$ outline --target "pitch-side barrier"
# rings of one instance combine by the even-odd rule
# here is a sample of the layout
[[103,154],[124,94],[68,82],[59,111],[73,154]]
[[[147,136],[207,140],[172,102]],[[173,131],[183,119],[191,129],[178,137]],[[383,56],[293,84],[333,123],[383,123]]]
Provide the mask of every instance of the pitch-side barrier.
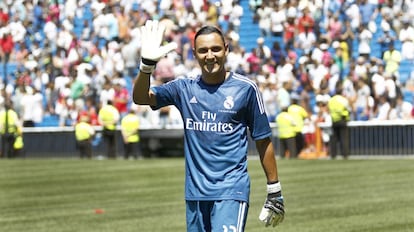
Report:
[[[407,121],[400,120],[396,121],[353,121],[348,123],[350,130],[350,156],[366,156],[385,155],[389,156],[398,155],[414,155],[414,121]],[[25,145],[25,157],[77,157],[78,153],[76,149],[76,145],[73,127],[34,127],[34,128],[23,128],[23,137]],[[141,143],[142,150],[145,157],[178,157],[183,155],[183,129],[178,127],[164,128],[145,127],[140,129]],[[94,141],[93,152],[95,156],[103,156],[105,153],[105,145],[100,135],[101,127],[95,127],[98,133]],[[123,153],[122,141],[120,131],[118,126],[117,135],[117,154],[121,157]],[[270,123],[273,130],[273,140],[277,152],[278,146],[277,129],[275,123]],[[249,139],[249,155],[257,154],[255,148],[254,142]],[[321,129],[328,129],[326,125],[320,124]]]

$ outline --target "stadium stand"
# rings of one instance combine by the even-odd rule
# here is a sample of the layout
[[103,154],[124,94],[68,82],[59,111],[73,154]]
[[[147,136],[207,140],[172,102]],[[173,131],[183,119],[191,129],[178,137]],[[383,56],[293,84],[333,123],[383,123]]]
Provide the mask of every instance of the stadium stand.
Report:
[[[94,103],[88,107],[94,107],[96,112],[103,104],[100,99],[105,81],[112,85],[122,78],[124,87],[131,93],[134,76],[138,70],[139,38],[138,28],[149,18],[164,20],[167,24],[172,25],[167,35],[168,39],[176,40],[182,44],[182,48],[170,57],[183,69],[177,70],[178,76],[190,77],[199,71],[188,53],[193,29],[210,22],[207,16],[210,12],[215,12],[216,21],[233,41],[232,51],[237,47],[241,48],[240,65],[232,71],[240,71],[258,82],[265,89],[274,84],[279,88],[282,80],[278,75],[287,67],[273,61],[267,57],[259,57],[262,69],[253,73],[246,60],[252,52],[258,52],[258,38],[263,37],[264,43],[270,50],[276,41],[281,45],[285,62],[292,63],[293,67],[289,72],[294,83],[292,91],[302,93],[304,88],[301,60],[305,60],[308,51],[299,47],[297,39],[299,34],[298,24],[305,9],[309,9],[314,22],[313,30],[317,39],[312,45],[312,57],[320,51],[320,44],[326,43],[333,63],[328,72],[330,80],[336,78],[335,65],[343,64],[340,81],[352,80],[354,84],[360,76],[355,75],[356,60],[361,56],[362,42],[359,36],[358,25],[370,29],[373,38],[369,39],[370,56],[364,65],[368,72],[366,77],[371,91],[370,117],[374,118],[377,104],[376,93],[370,78],[378,67],[369,62],[374,59],[383,60],[382,48],[378,41],[386,29],[392,30],[395,34],[394,47],[401,53],[404,41],[400,41],[401,22],[409,17],[409,27],[413,27],[412,13],[413,5],[407,2],[400,6],[388,6],[385,2],[360,0],[337,1],[328,1],[324,6],[312,1],[278,1],[280,12],[287,17],[294,16],[296,29],[293,44],[287,44],[283,36],[263,35],[263,24],[258,16],[257,10],[270,13],[274,12],[276,1],[236,0],[232,1],[216,0],[209,5],[202,1],[177,1],[165,6],[166,1],[161,1],[155,6],[153,1],[104,1],[90,0],[55,2],[39,1],[24,1],[2,2],[0,31],[3,36],[10,30],[14,40],[14,50],[8,63],[0,66],[0,74],[3,78],[3,86],[16,102],[20,96],[19,87],[21,82],[27,81],[25,88],[37,89],[42,93],[44,105],[42,120],[36,120],[36,126],[71,126],[76,120],[77,114],[87,106],[86,99],[93,96]],[[397,72],[393,73],[394,87],[390,84],[390,88],[397,88],[407,102],[412,104],[413,78],[413,60],[402,59],[398,64]],[[349,61],[344,61],[345,56],[337,56],[338,47],[334,47],[339,40],[329,38],[331,19],[338,13],[343,30],[347,21],[351,22],[354,37],[348,40]],[[352,10],[359,9],[368,4],[372,5],[370,24],[354,24]],[[244,9],[240,19],[240,30],[233,30],[231,10],[234,5],[239,5]],[[326,93],[316,84],[310,94],[308,109],[314,112],[316,95]],[[144,122],[157,124],[160,120],[152,120],[153,114],[145,108],[138,110]],[[90,92],[85,91],[74,99],[75,79],[81,81],[83,90],[89,85]],[[128,66],[124,46],[137,52]],[[126,35],[121,33],[124,27],[120,24],[124,19],[127,24]],[[28,71],[30,79],[22,79],[22,74]],[[353,88],[353,99],[359,89]],[[41,74],[36,74],[34,67],[40,70]],[[277,115],[277,110],[268,113]],[[91,64],[90,68],[84,68],[86,64]],[[127,73],[127,67],[133,67]],[[311,71],[310,78],[315,78]],[[277,105],[276,101],[268,103]],[[283,25],[286,31],[286,20]],[[270,32],[272,28],[264,28]],[[307,68],[312,66],[307,62]],[[134,104],[128,102],[129,107]],[[79,67],[84,67],[80,72]]]

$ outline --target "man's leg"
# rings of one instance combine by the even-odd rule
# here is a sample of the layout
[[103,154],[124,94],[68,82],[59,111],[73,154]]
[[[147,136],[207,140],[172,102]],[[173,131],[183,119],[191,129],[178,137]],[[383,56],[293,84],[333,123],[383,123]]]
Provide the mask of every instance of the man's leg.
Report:
[[245,227],[247,217],[248,209],[248,204],[245,202],[234,200],[223,200],[221,201],[215,201],[211,214],[211,226],[212,232],[220,232],[224,231],[233,232],[243,232]]

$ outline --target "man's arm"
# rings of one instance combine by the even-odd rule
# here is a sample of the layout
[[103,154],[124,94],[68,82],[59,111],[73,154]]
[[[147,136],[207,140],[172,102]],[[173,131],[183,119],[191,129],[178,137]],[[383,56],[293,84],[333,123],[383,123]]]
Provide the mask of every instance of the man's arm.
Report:
[[284,207],[284,202],[281,190],[281,185],[278,178],[277,164],[276,162],[274,150],[270,137],[265,139],[259,140],[256,141],[256,146],[260,156],[261,163],[267,179],[267,196],[265,200],[264,204],[259,216],[259,220],[263,222],[267,228],[269,225],[274,227],[283,221],[285,212]]
[[148,88],[150,88],[150,73],[145,73],[141,71],[138,74],[133,87],[133,102],[139,105],[156,105],[156,98],[152,91]]
[[171,42],[161,46],[165,29],[165,26],[161,24],[157,21],[147,20],[145,25],[140,28],[141,34],[141,59],[140,70],[136,79],[134,83],[133,92],[133,99],[134,103],[141,105],[156,105],[156,98],[154,94],[150,89],[150,74],[154,71],[156,63],[164,56],[171,51],[177,48],[177,43]]
[[256,142],[256,147],[260,156],[261,163],[267,179],[267,183],[274,183],[278,181],[278,177],[277,166],[275,156],[274,148],[270,138],[264,138],[266,139],[258,140]]

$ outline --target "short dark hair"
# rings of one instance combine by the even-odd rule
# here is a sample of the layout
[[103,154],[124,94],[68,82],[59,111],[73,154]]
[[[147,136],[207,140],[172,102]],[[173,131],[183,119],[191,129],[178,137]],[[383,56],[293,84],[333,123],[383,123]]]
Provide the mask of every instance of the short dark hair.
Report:
[[194,38],[194,45],[195,43],[195,42],[198,37],[198,36],[203,35],[214,33],[217,33],[221,37],[223,44],[226,44],[224,36],[222,31],[218,28],[214,26],[210,26],[208,25],[200,28],[197,32]]

